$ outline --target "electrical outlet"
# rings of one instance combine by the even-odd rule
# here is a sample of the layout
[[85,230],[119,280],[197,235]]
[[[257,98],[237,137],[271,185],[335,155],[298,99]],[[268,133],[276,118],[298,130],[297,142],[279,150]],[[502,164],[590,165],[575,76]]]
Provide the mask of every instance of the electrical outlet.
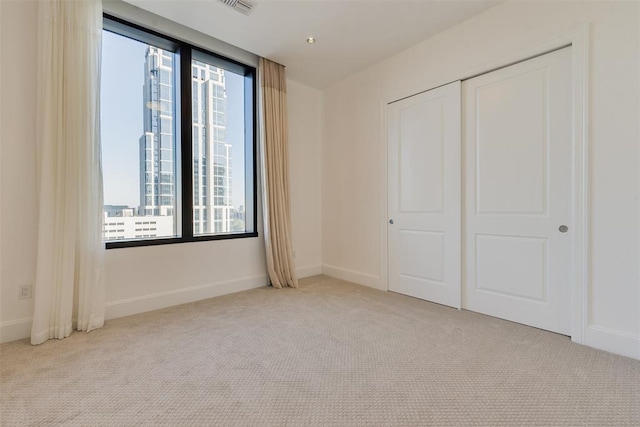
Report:
[[32,298],[32,286],[29,284],[25,285],[20,286],[19,299],[27,299]]

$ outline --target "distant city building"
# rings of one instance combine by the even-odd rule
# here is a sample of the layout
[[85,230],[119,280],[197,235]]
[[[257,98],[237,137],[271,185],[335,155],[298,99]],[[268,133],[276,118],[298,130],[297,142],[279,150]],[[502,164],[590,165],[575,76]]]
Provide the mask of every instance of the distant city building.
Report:
[[125,205],[104,205],[104,212],[106,215],[106,217],[130,217],[135,215],[135,209]]
[[173,65],[174,53],[150,46],[146,52],[144,68],[143,102],[143,134],[140,138],[139,143],[140,205],[138,214],[142,216],[174,216],[175,202],[175,185],[174,112]]
[[[173,218],[170,216],[151,216],[147,217],[141,216],[109,216],[106,211],[104,214],[104,241],[132,239],[153,238],[170,236],[174,235],[173,226]],[[133,212],[133,207],[129,209]]]
[[239,208],[231,210],[231,215],[232,219],[236,219],[240,220],[245,221],[245,213],[244,206],[240,204]]
[[246,214],[245,213],[244,206],[240,205],[238,209],[234,208],[233,207],[230,213],[231,217],[231,230],[229,231],[236,232],[242,232],[246,230],[245,218]]
[[193,221],[195,234],[221,233],[233,231],[231,225],[232,196],[231,191],[231,145],[226,142],[226,105],[225,76],[223,70],[203,62],[192,61],[192,109],[193,171]]

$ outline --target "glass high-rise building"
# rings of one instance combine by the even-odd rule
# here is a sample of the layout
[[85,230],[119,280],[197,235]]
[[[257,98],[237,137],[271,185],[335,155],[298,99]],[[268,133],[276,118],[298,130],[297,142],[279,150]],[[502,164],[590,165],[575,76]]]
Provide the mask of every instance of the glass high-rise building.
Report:
[[174,85],[173,65],[175,58],[175,53],[150,46],[146,53],[144,70],[143,103],[143,134],[140,139],[140,199],[139,216],[170,216],[174,214],[176,204],[175,179],[175,140]]
[[226,132],[226,123],[227,119],[226,108],[225,75],[223,70],[207,63],[194,60],[192,64],[192,123],[193,177],[193,214],[194,234],[222,233],[230,231],[232,202],[231,185],[231,145],[227,143]]
[[[231,145],[226,142],[226,99],[224,70],[203,62],[192,61],[192,131],[193,169],[193,214],[194,234],[222,233],[231,231],[232,209],[231,180]],[[151,46],[147,51],[145,60],[144,105],[144,133],[140,139],[140,200],[139,215],[152,216],[168,216],[174,214],[176,203],[175,185],[176,181],[175,130],[176,114],[174,110],[174,62],[178,59],[174,53]]]

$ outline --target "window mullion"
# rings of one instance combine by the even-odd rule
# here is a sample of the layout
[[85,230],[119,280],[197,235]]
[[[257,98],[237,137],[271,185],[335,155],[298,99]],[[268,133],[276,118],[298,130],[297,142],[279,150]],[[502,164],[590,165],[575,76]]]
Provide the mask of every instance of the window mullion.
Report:
[[181,136],[180,140],[181,154],[181,175],[182,183],[181,187],[182,215],[182,237],[186,240],[193,240],[193,173],[192,130],[192,101],[191,78],[191,60],[192,54],[190,46],[182,44],[180,51],[180,86]]

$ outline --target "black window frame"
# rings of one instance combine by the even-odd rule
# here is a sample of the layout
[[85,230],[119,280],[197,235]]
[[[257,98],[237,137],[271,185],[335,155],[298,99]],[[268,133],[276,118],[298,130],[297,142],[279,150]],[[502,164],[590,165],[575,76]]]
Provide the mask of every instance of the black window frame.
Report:
[[[180,224],[176,223],[176,227],[180,232],[181,236],[133,240],[103,241],[107,249],[140,247],[173,244],[258,237],[257,196],[257,68],[239,62],[209,50],[127,21],[104,12],[103,17],[103,30],[162,48],[177,52],[179,57],[179,77],[177,98],[180,102],[176,107],[176,119],[179,123],[179,131],[176,135],[176,148],[180,148],[175,161],[180,164],[180,173],[176,175],[176,211],[180,211]],[[214,65],[237,74],[244,74],[245,84],[245,168],[251,166],[251,171],[245,171],[245,202],[251,201],[252,218],[245,218],[245,225],[252,221],[253,231],[240,233],[210,234],[194,235],[193,210],[192,106],[192,84],[191,67],[194,52],[196,57],[204,56],[215,61]],[[252,177],[252,194],[247,196],[247,176]],[[247,163],[247,155],[251,157]],[[249,212],[246,205],[245,213]]]

